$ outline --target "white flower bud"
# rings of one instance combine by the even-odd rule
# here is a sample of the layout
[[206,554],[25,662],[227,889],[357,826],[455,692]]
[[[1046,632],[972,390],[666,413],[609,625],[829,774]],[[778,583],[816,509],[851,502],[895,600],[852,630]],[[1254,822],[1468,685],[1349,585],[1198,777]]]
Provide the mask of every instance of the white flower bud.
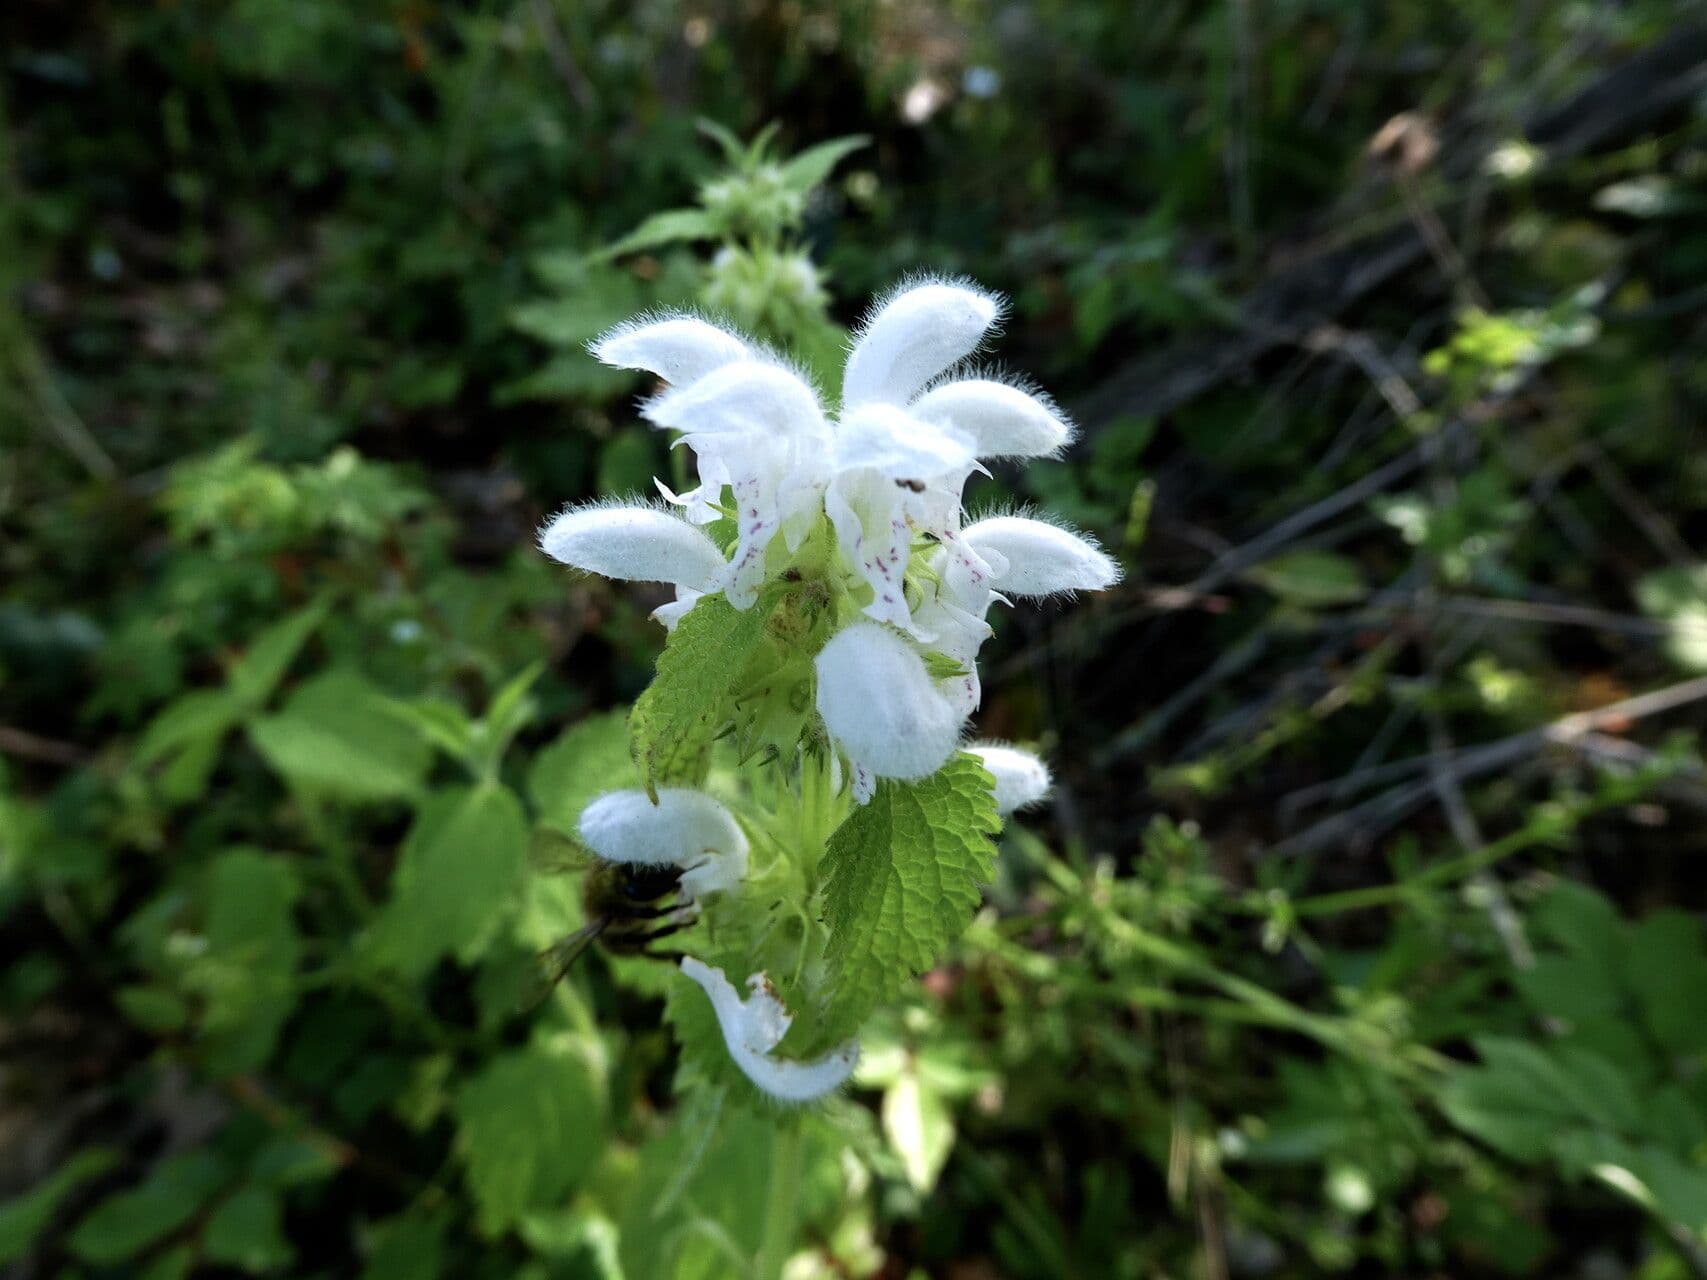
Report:
[[593,505],[564,511],[541,531],[538,544],[547,555],[575,567],[615,579],[664,582],[701,591],[716,590],[726,567],[722,553],[705,533],[674,514],[650,506],[620,507]]
[[993,564],[998,557],[1007,563],[992,579],[1000,591],[1022,596],[1043,596],[1077,590],[1102,590],[1120,579],[1119,566],[1090,541],[1045,521],[1016,516],[998,516],[977,522],[960,531],[962,539]]
[[929,381],[975,350],[1003,309],[999,297],[970,286],[938,282],[919,285],[896,294],[866,320],[844,370],[843,408],[876,401],[905,406]]
[[582,840],[598,856],[611,862],[645,865],[669,865],[684,868],[680,886],[683,898],[692,901],[707,894],[736,887],[745,876],[749,845],[738,823],[723,805],[706,793],[688,788],[660,788],[656,805],[642,790],[619,790],[599,796],[582,811],[577,827]]
[[1033,753],[1001,743],[988,742],[972,744],[965,749],[977,757],[995,781],[994,796],[998,812],[1004,817],[1015,811],[1038,803],[1046,797],[1052,785],[1051,775],[1045,762]]
[[739,338],[703,320],[687,315],[667,315],[649,319],[644,317],[612,328],[589,345],[593,356],[611,366],[650,371],[674,386],[683,386],[728,363],[749,358],[749,350]]
[[974,454],[980,458],[1053,456],[1073,438],[1072,425],[1047,402],[1014,386],[994,380],[977,379],[949,382],[925,393],[911,407],[910,412],[922,421],[957,432],[968,441]]
[[732,1059],[758,1089],[783,1102],[806,1102],[818,1099],[839,1087],[851,1076],[858,1059],[858,1043],[852,1040],[815,1061],[797,1061],[772,1057],[770,1052],[781,1042],[793,1019],[778,999],[763,972],[748,977],[749,995],[744,1001],[721,969],[714,968],[690,956],[681,961],[681,971],[699,985],[711,1002]]
[[848,627],[831,639],[816,659],[817,682],[816,703],[827,730],[852,760],[877,776],[910,779],[926,777],[941,767],[956,749],[962,717],[936,685],[918,651],[897,633],[876,623],[860,622]]

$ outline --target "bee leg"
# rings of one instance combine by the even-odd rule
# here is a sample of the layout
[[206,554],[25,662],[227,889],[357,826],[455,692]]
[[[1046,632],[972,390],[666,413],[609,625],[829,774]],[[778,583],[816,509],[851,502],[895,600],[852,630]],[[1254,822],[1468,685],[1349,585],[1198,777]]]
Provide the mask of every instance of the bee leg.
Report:
[[626,919],[648,920],[665,918],[686,908],[684,903],[674,905],[646,906],[624,906],[621,911],[622,917]]
[[633,935],[629,940],[634,944],[642,947],[652,942],[679,932],[694,922],[690,920],[677,920],[642,933]]
[[664,960],[678,963],[686,957],[686,953],[673,949],[654,949],[648,946],[637,953],[648,958]]

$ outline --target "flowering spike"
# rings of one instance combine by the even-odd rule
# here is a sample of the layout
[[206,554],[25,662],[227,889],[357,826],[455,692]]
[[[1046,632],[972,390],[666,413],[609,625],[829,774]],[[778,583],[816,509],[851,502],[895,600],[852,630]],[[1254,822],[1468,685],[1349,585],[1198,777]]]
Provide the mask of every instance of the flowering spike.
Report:
[[977,757],[995,780],[994,796],[998,812],[1004,817],[1017,810],[1035,805],[1047,797],[1053,782],[1046,763],[1034,753],[999,742],[983,742],[970,745],[966,750]]
[[746,344],[733,334],[691,315],[666,315],[658,318],[629,321],[606,332],[589,344],[592,354],[606,365],[650,371],[674,386],[684,386],[731,362],[747,359],[750,353]]
[[712,796],[690,788],[660,788],[656,805],[641,790],[619,790],[599,796],[582,811],[577,826],[582,839],[591,850],[606,861],[645,865],[668,865],[683,868],[681,891],[684,898],[693,901],[710,893],[734,888],[746,876],[748,840],[730,812]]
[[813,1062],[774,1058],[771,1054],[793,1022],[762,971],[748,978],[749,995],[744,1001],[723,972],[689,956],[681,960],[681,971],[704,990],[714,1009],[731,1058],[758,1089],[781,1102],[815,1101],[841,1086],[851,1075],[858,1060],[858,1043],[850,1041]]
[[952,755],[959,738],[961,714],[938,689],[918,651],[896,632],[872,622],[859,622],[838,633],[817,656],[817,706],[828,731],[853,761],[879,777],[917,779],[935,772]]
[[1053,456],[1072,440],[1073,426],[1045,399],[1006,383],[982,378],[949,382],[926,392],[910,408],[919,420],[952,430],[967,440],[973,453],[980,458]]
[[961,537],[983,557],[1000,556],[1008,565],[993,581],[1001,591],[1023,596],[1043,596],[1078,590],[1102,590],[1114,584],[1121,577],[1118,565],[1086,538],[1044,521],[1017,516],[996,516],[975,523],[962,530]]
[[[983,458],[1049,456],[1071,440],[1072,426],[1045,395],[965,365],[1002,314],[1002,300],[968,284],[932,280],[898,289],[872,310],[848,357],[838,420],[827,415],[811,382],[768,349],[689,315],[653,315],[610,331],[591,346],[606,363],[649,370],[669,384],[642,412],[692,454],[697,483],[681,494],[657,481],[665,506],[594,507],[563,513],[540,535],[552,556],[610,576],[672,582],[676,597],[653,614],[673,634],[630,721],[631,747],[650,786],[725,735],[742,765],[799,762],[799,811],[733,815],[709,794],[679,786],[604,794],[581,812],[580,836],[603,859],[678,868],[682,899],[702,904],[706,930],[690,935],[731,952],[728,974],[750,973],[743,985],[694,957],[681,967],[708,995],[729,1054],[758,1088],[781,1100],[811,1101],[846,1081],[858,1054],[855,1040],[812,1062],[774,1056],[798,1016],[809,1015],[808,1052],[843,1040],[899,975],[938,955],[974,907],[994,849],[988,839],[1001,815],[1043,799],[1051,779],[1035,754],[992,742],[971,749],[991,780],[955,751],[981,698],[977,654],[992,632],[985,618],[993,602],[1112,585],[1119,567],[1089,540],[1040,520],[1005,514],[964,527],[963,489]],[[785,884],[823,897],[792,904],[824,922],[797,960],[802,993],[792,1014],[742,947]],[[819,780],[826,732],[830,792],[860,806],[827,836]],[[763,885],[745,886],[749,831],[767,834]],[[744,806],[774,794],[770,787],[744,792]]]
[[703,592],[717,589],[725,569],[723,554],[705,533],[673,514],[653,507],[592,505],[564,511],[540,531],[539,545],[547,555],[572,566],[615,579],[665,582]]
[[933,282],[910,288],[895,295],[866,320],[844,370],[843,409],[874,401],[904,406],[932,379],[974,351],[1001,314],[1003,304],[997,296],[968,285]]

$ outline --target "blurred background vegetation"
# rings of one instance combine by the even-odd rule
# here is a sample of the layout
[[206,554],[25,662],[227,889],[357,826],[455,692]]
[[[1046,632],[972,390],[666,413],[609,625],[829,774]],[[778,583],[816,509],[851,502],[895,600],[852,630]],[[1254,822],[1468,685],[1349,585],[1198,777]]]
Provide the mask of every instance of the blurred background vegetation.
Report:
[[[0,1268],[15,1276],[899,1277],[1707,1276],[1707,775],[1696,739],[1707,698],[1707,33],[1684,1],[946,0],[822,3],[565,0],[10,0],[0,36]],[[662,644],[651,592],[570,578],[531,547],[540,518],[562,501],[647,489],[672,456],[633,412],[640,380],[595,366],[580,344],[646,305],[716,306],[822,366],[869,294],[918,269],[967,274],[1015,299],[1000,356],[1057,394],[1084,429],[1069,463],[994,476],[977,498],[1047,503],[1119,552],[1129,579],[1107,598],[1004,618],[989,654],[981,732],[1042,744],[1061,775],[1054,807],[1005,837],[998,880],[960,949],[870,1036],[856,1088],[815,1112],[750,1111],[675,1060],[658,964],[594,955],[531,1016],[515,1015],[533,955],[580,923],[574,883],[552,861],[581,802],[626,776],[621,718]],[[779,1123],[803,1132],[799,1167],[772,1167]]]

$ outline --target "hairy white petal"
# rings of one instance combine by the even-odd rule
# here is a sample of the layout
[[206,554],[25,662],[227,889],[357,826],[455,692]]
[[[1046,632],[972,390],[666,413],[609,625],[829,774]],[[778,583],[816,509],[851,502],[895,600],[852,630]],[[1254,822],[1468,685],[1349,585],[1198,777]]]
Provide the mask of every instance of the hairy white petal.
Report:
[[976,349],[1003,309],[999,298],[976,288],[946,283],[929,283],[900,292],[867,320],[846,364],[843,389],[844,408],[875,401],[904,406],[931,380]]
[[921,421],[960,432],[978,458],[1052,456],[1073,438],[1071,424],[1043,400],[1016,387],[994,380],[977,379],[949,382],[927,392],[912,404],[910,412]]
[[1023,596],[1043,596],[1062,592],[1103,589],[1114,584],[1121,577],[1118,565],[1089,540],[1047,522],[1018,516],[998,516],[976,522],[961,531],[961,537],[987,560],[992,552],[1007,560],[1007,567],[993,582],[1000,590]]
[[650,371],[672,385],[681,386],[698,379],[724,365],[750,357],[749,349],[738,337],[706,321],[687,315],[675,315],[650,320],[643,318],[617,326],[603,334],[589,346],[594,356],[607,365]]
[[582,811],[577,826],[582,839],[593,852],[606,861],[646,865],[673,865],[684,869],[681,885],[684,898],[695,899],[707,893],[734,887],[745,875],[749,845],[738,823],[723,805],[703,791],[686,788],[660,788],[656,805],[642,790],[619,790],[599,796]]
[[945,763],[957,745],[962,719],[954,705],[938,690],[917,650],[897,633],[876,623],[859,622],[841,631],[817,656],[817,706],[827,728],[850,758],[878,776],[911,779],[929,776]]
[[692,956],[681,960],[681,971],[700,986],[710,1000],[732,1060],[759,1090],[781,1101],[800,1102],[814,1101],[839,1087],[851,1076],[858,1059],[858,1043],[852,1040],[815,1061],[796,1061],[770,1056],[792,1023],[792,1018],[775,995],[762,971],[748,978],[749,995],[744,1001],[722,970],[707,965]]
[[1002,743],[974,743],[966,749],[978,758],[995,780],[994,796],[998,812],[1004,816],[1042,801],[1048,794],[1052,781],[1047,765],[1034,753]]
[[892,480],[873,472],[838,475],[825,492],[824,508],[835,530],[841,554],[873,589],[873,601],[863,611],[872,618],[905,628],[912,626],[903,587],[910,549],[911,535],[903,504]]
[[618,507],[595,505],[564,511],[540,531],[539,545],[547,555],[576,567],[616,579],[665,582],[702,591],[716,590],[726,567],[722,553],[703,531],[674,514],[651,507]]
[[778,365],[751,359],[721,366],[686,387],[662,395],[648,404],[645,415],[658,426],[680,430],[692,437],[736,433],[757,437],[760,444],[795,434],[824,435],[826,428],[815,393],[799,376]]

